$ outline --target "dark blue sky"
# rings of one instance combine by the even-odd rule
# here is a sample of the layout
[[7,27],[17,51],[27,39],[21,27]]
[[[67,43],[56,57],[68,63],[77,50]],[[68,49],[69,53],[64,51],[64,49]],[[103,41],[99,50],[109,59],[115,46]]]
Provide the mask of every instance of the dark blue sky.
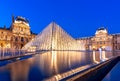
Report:
[[50,22],[54,20],[55,21],[64,29],[71,35],[76,38],[79,37],[84,37],[94,35],[95,32],[97,28],[102,27],[107,27],[109,31],[109,33],[119,33],[120,31],[120,1],[118,0],[1,0],[0,3],[0,25],[1,27],[5,25],[8,27],[10,26],[11,22],[11,17],[13,13],[16,16],[22,16],[28,19],[30,23],[31,28],[33,32],[38,33],[42,31]]

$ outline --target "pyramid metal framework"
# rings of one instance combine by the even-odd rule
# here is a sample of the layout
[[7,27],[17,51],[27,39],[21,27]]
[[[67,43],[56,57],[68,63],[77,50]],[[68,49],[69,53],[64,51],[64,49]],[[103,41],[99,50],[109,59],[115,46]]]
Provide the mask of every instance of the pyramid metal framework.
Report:
[[83,45],[85,44],[82,44],[73,38],[58,25],[54,22],[51,23],[40,33],[32,40],[23,47],[22,49],[27,50],[31,48],[31,47],[35,47],[35,50],[84,50],[84,46]]

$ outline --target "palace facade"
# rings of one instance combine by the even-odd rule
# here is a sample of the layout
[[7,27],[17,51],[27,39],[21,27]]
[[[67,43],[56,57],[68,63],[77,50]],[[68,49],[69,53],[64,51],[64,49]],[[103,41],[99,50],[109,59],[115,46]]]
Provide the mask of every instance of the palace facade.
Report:
[[[10,27],[8,28],[5,27],[7,26],[1,27],[0,28],[0,48],[9,48],[20,49],[27,43],[34,38],[36,38],[34,37],[38,34],[32,33],[31,29],[30,31],[30,26],[28,20],[20,16],[17,16],[15,19],[14,16],[12,16],[12,22]],[[98,31],[96,31],[94,36],[80,38],[76,39],[79,43],[80,42],[85,49],[86,50],[99,50],[99,48],[103,49],[104,50],[120,50],[120,36],[119,32],[118,34],[109,34],[107,29],[103,27],[100,28],[96,30]]]
[[10,27],[8,28],[6,28],[6,26],[0,28],[0,48],[9,48],[20,49],[28,42],[36,36],[36,34],[34,33],[32,33],[31,29],[30,31],[30,26],[28,20],[20,16],[17,16],[15,19],[14,16],[12,16],[12,23]]
[[83,42],[84,46],[86,50],[99,50],[99,48],[102,48],[102,50],[120,50],[120,34],[109,34],[107,29],[103,27],[102,27],[98,29],[97,30],[95,34],[95,36],[87,37],[76,39],[78,41]]

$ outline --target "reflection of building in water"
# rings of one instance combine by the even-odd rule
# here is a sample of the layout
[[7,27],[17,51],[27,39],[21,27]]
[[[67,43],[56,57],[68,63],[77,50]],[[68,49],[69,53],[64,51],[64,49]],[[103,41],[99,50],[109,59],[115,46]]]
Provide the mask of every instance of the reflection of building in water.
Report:
[[[43,71],[47,70],[47,72],[49,68],[53,69],[48,71],[51,71],[54,73],[64,72],[68,69],[66,68],[70,68],[67,70],[74,68],[84,65],[92,63],[92,61],[90,57],[91,57],[89,52],[89,54],[88,54],[84,52],[80,52],[70,51],[49,51],[51,52],[47,52],[41,55],[40,56],[40,61],[38,62],[40,62],[42,66],[41,67],[42,71]],[[49,64],[48,65],[50,66],[46,66],[47,61]],[[38,58],[37,56],[36,58]],[[48,72],[50,73],[52,72]]]
[[[56,81],[61,80],[58,78],[65,78],[67,76],[71,76],[69,75],[74,74],[83,70],[87,67],[82,67],[87,65],[89,67],[90,66],[96,63],[99,63],[100,61],[100,56],[98,51],[93,53],[91,52],[87,52],[71,51],[47,51],[49,52],[39,53],[41,54],[36,54],[34,57],[26,59],[27,60],[22,60],[15,62],[9,64],[2,67],[0,67],[0,76],[8,77],[12,80],[9,81],[30,81],[28,80],[37,81],[43,81],[41,80],[49,78],[55,76],[56,76],[56,79],[52,79],[51,81]],[[108,58],[108,56],[106,56],[102,55],[103,59]],[[109,53],[105,55],[110,55],[110,53]],[[3,80],[6,81],[8,80]],[[101,53],[103,54],[105,53]]]
[[[44,75],[48,75],[49,76],[54,75],[52,76],[57,75],[59,76],[54,77],[57,79],[53,79],[50,81],[56,80],[54,81],[59,81],[60,79],[58,78],[65,78],[63,77],[68,76],[75,73],[77,71],[73,71],[76,69],[81,66],[88,65],[93,63],[92,58],[90,58],[92,53],[91,51],[91,55],[89,52],[88,54],[84,52],[70,51],[51,51],[47,52],[43,53],[45,54],[40,54],[40,57],[36,56],[37,59],[39,59],[39,61],[37,61],[37,65],[39,65],[39,62],[41,66],[40,67],[41,73],[42,71]],[[69,73],[64,75],[64,73],[69,72],[67,71],[72,71]]]
[[6,28],[6,26],[3,27],[5,28],[0,28],[0,47],[5,48],[11,48],[20,49],[21,48],[28,42],[36,36],[36,34],[32,33],[30,30],[30,28],[28,20],[22,17],[18,16],[16,18],[12,17],[12,23],[10,28]]
[[77,39],[77,40],[82,42],[86,44],[83,46],[87,49],[85,50],[99,50],[97,49],[102,48],[104,50],[120,50],[120,34],[109,34],[107,29],[106,29],[103,27],[100,28],[96,31],[95,36],[82,38]]
[[33,58],[22,61],[16,62],[9,65],[7,65],[7,69],[9,69],[11,78],[11,81],[28,81],[28,76],[29,78],[28,74],[29,75],[30,66],[33,62],[32,63],[32,59]]

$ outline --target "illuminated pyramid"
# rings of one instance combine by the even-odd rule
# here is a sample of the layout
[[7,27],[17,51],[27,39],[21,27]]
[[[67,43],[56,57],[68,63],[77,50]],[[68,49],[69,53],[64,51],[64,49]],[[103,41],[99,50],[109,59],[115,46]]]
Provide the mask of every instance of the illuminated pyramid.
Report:
[[58,25],[54,22],[51,23],[39,34],[31,41],[23,47],[23,49],[27,50],[32,47],[36,49],[34,50],[80,50],[84,49],[82,45],[73,38]]

